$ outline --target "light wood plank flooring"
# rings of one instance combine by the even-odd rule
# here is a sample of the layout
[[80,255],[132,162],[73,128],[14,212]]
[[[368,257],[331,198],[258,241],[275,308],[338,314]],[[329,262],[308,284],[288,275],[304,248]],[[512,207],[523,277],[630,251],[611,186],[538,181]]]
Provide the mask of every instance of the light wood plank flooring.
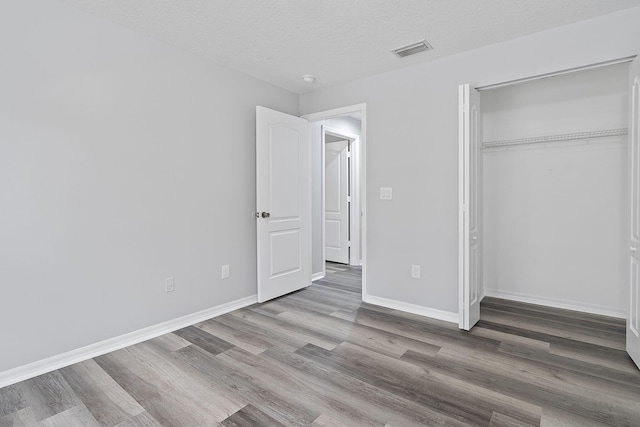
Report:
[[640,426],[640,373],[624,351],[624,322],[615,319],[488,298],[484,299],[481,322],[469,333],[459,331],[456,325],[361,303],[360,269],[330,264],[327,277],[306,289],[262,305],[254,305],[113,353],[0,389],[0,426],[295,426],[412,426],[416,425],[479,426]]

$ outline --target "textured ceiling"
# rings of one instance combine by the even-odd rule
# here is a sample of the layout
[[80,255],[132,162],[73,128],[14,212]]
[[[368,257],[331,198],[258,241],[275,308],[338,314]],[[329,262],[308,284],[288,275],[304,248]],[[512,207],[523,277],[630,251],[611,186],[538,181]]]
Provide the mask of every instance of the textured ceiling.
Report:
[[[445,56],[597,16],[640,5],[640,0],[104,0],[60,0],[66,3],[144,34],[298,93],[302,93],[350,80],[413,65]],[[435,48],[431,51],[400,59],[389,50],[424,38]],[[302,82],[302,74],[313,74],[317,80],[313,85]]]

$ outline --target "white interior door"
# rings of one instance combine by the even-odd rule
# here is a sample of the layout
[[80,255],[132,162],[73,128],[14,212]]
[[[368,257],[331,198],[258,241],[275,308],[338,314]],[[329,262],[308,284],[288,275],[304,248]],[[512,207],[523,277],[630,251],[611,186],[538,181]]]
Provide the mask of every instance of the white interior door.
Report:
[[258,301],[263,302],[302,288],[311,284],[311,246],[310,242],[311,206],[309,133],[307,120],[262,107],[256,107],[256,129],[257,263]]
[[630,302],[627,320],[626,343],[627,351],[637,366],[640,367],[640,255],[638,251],[640,247],[640,62],[638,58],[630,63],[630,93],[629,146],[629,174],[630,208],[630,270],[629,274],[630,288]]
[[482,295],[482,246],[481,242],[482,208],[482,142],[480,104],[480,94],[475,90],[467,84],[459,86],[459,264],[459,291],[460,295],[459,320],[459,328],[469,331],[478,321],[480,317],[480,303]]
[[348,264],[349,258],[349,140],[338,141],[325,143],[325,256],[327,261]]

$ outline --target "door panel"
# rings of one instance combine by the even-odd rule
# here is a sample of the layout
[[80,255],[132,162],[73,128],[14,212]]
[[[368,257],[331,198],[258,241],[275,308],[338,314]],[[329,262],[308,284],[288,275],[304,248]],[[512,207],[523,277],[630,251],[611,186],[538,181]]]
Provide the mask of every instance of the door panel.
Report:
[[258,301],[263,302],[310,285],[311,281],[310,211],[311,200],[310,177],[310,157],[308,124],[306,120],[262,107],[256,107],[256,165],[257,237]]
[[349,141],[325,142],[325,256],[327,261],[349,264],[349,180],[348,151]]
[[640,208],[640,62],[638,58],[630,63],[630,90],[629,97],[630,101],[629,138],[629,184],[630,216],[629,221],[630,241],[629,276],[630,298],[626,336],[626,345],[627,351],[638,367],[640,367],[640,281],[639,273],[640,259]]
[[296,160],[300,157],[299,131],[280,125],[269,127],[270,132],[269,139],[269,150],[270,154],[268,170],[270,180],[268,184],[270,192],[269,205],[271,209],[271,221],[299,219],[300,213],[300,191],[302,183],[300,182],[299,165]]
[[459,86],[459,238],[459,290],[460,294],[459,327],[465,330],[471,329],[478,321],[480,317],[480,303],[482,296],[482,247],[481,243],[482,231],[482,141],[480,106],[480,97],[478,92],[467,84]]
[[[335,250],[340,251],[341,247],[341,243],[340,242],[342,237],[341,228],[342,222],[334,220],[326,220],[325,225],[326,240],[325,241],[326,246],[326,250]],[[337,262],[333,256],[327,256],[327,260],[330,261]]]
[[302,270],[301,269],[301,260],[300,253],[301,239],[299,230],[284,230],[286,231],[270,232],[270,249],[271,256],[269,280],[270,279]]

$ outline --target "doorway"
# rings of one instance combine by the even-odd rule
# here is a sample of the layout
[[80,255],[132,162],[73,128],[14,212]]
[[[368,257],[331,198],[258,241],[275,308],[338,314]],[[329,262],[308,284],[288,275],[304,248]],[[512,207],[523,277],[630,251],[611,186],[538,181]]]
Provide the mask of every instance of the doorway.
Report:
[[324,173],[323,178],[324,186],[324,254],[325,262],[329,262],[352,265],[360,265],[359,252],[359,242],[354,237],[353,229],[359,222],[356,217],[353,200],[358,181],[354,175],[353,160],[353,144],[359,137],[354,134],[349,134],[326,126],[322,126],[324,142]]
[[348,172],[349,181],[348,198],[348,240],[349,244],[348,262],[344,264],[353,267],[361,266],[362,284],[361,289],[362,299],[366,299],[366,154],[366,103],[302,116],[310,122],[312,191],[312,280],[319,280],[327,275],[327,239],[325,178],[326,136],[348,141],[350,164]]

